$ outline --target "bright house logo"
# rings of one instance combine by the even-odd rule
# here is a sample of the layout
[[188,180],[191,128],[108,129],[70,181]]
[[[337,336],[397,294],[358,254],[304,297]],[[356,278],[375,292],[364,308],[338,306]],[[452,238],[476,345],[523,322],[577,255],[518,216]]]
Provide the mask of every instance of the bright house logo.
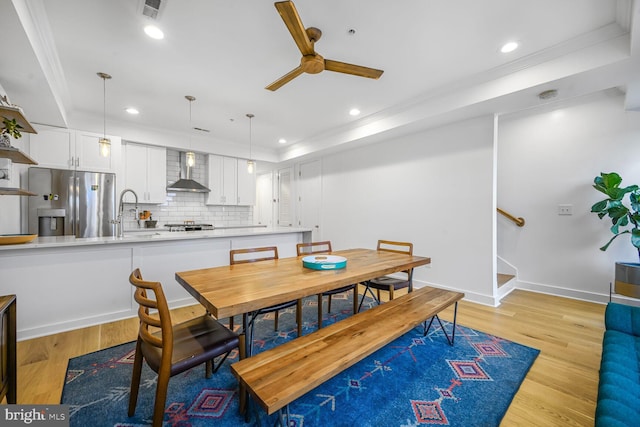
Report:
[[42,405],[5,405],[1,413],[0,420],[2,426],[16,426],[25,425],[60,427],[69,427],[69,409],[68,405],[56,405],[52,406]]

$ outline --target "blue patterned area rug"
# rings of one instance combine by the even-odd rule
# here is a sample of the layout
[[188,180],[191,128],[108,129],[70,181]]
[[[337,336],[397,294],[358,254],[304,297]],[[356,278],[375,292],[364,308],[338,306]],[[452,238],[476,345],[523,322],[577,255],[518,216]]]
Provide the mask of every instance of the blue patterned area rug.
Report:
[[[520,385],[540,351],[507,340],[458,325],[454,347],[450,345],[435,321],[428,335],[423,337],[422,328],[416,328],[289,405],[292,422],[296,427],[331,426],[396,426],[401,427],[438,425],[461,426],[498,426]],[[70,405],[70,426],[150,426],[157,377],[148,367],[144,366],[135,417],[127,417],[130,378],[135,346],[133,342],[70,359],[61,402]],[[238,387],[228,365],[236,361],[238,356],[235,352],[211,379],[206,380],[203,365],[170,379],[164,426],[202,426],[209,425],[232,427],[256,424],[255,412],[247,425],[238,411]],[[280,331],[274,333],[272,316],[267,315],[257,321],[254,351],[261,351],[295,338],[295,314],[293,310],[280,312]],[[334,296],[331,313],[324,316],[323,324],[327,325],[351,315],[350,296]],[[317,330],[316,298],[309,298],[304,303],[304,334]],[[269,417],[259,408],[260,425],[274,426],[275,415]],[[452,325],[443,322],[449,331]]]

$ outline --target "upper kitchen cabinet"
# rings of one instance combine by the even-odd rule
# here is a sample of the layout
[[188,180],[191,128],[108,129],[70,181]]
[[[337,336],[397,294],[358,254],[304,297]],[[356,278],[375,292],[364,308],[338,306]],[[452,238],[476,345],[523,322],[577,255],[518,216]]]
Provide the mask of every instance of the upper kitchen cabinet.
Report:
[[237,159],[233,158],[215,155],[208,155],[208,187],[212,190],[208,193],[206,205],[237,205]]
[[237,169],[237,205],[246,205],[250,206],[255,205],[256,193],[256,177],[255,170],[252,174],[248,172],[247,163],[247,159],[237,159],[238,166]]
[[167,152],[165,148],[132,143],[125,143],[124,148],[125,170],[124,186],[135,191],[139,199],[139,203],[160,204],[166,202],[167,167]]
[[98,141],[103,135],[70,129],[44,127],[38,130],[38,134],[30,136],[30,151],[32,156],[38,159],[41,166],[62,169],[76,169],[101,172],[115,172],[114,153],[120,152],[114,147],[119,147],[121,142],[120,137],[109,136],[112,146],[111,155],[105,157],[101,156]]
[[215,155],[209,155],[208,168],[208,186],[212,191],[208,194],[207,205],[242,205],[247,206],[255,204],[256,183],[255,174],[248,173],[246,164],[247,160]]

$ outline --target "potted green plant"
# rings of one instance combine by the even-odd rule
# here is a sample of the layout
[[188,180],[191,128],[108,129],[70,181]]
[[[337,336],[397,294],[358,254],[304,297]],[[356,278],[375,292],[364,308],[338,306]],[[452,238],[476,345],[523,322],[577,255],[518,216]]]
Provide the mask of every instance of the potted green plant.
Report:
[[[600,219],[607,217],[611,220],[611,230],[613,237],[599,250],[606,251],[613,241],[623,235],[629,235],[630,241],[640,256],[640,187],[636,185],[621,187],[622,179],[616,172],[602,173],[594,179],[594,188],[608,197],[592,205],[591,212],[596,213]],[[626,262],[616,262],[615,271],[615,291],[620,294],[640,298],[640,263]]]
[[10,137],[17,139],[22,137],[20,130],[24,128],[14,119],[9,119],[3,116],[2,128],[0,134],[0,146],[10,146]]

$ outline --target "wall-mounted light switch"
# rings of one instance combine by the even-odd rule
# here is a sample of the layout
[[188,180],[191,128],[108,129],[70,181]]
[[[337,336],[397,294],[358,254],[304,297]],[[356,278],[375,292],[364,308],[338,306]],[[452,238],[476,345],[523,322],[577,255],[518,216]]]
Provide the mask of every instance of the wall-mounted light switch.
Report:
[[573,205],[567,204],[561,204],[563,205],[558,205],[558,215],[572,215],[573,213]]

